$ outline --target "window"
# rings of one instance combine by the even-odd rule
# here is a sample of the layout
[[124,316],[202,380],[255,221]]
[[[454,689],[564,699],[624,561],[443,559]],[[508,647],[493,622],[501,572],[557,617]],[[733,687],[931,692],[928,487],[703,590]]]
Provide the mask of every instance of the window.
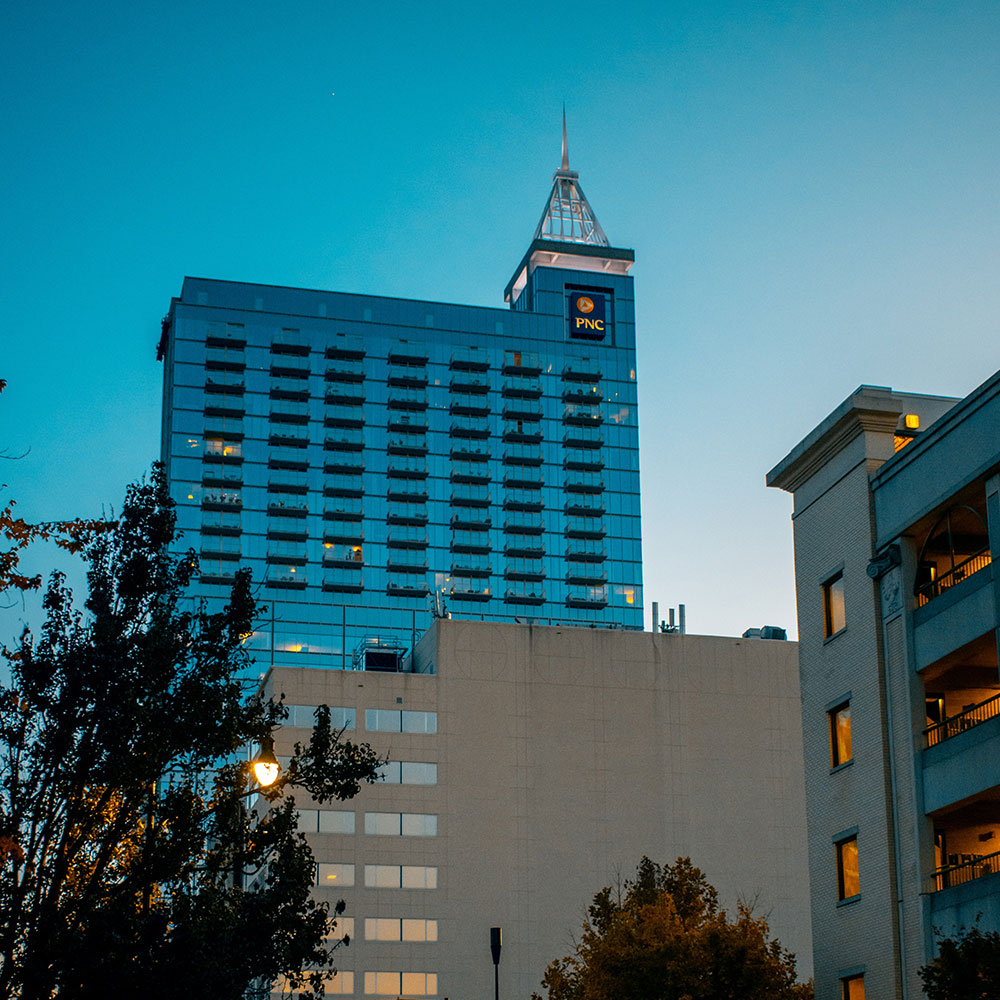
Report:
[[830,740],[831,768],[835,768],[852,760],[851,716],[850,702],[847,701],[828,711]]
[[422,733],[436,733],[437,729],[436,712],[431,712],[368,709],[366,713],[366,730],[372,731]]
[[304,809],[298,811],[298,829],[304,832],[317,833],[355,834],[355,815],[353,811]]
[[[286,705],[289,714],[285,725],[311,729],[315,726],[316,706]],[[345,729],[354,731],[356,724],[356,713],[354,708],[334,707],[329,707],[331,727],[335,730]]]
[[365,865],[364,872],[365,886],[378,888],[437,889],[437,867],[405,865]]
[[369,812],[365,814],[365,833],[371,835],[422,836],[435,836],[437,832],[437,816],[432,814],[390,813]]
[[[334,972],[325,974],[322,978],[325,995],[352,995],[355,991],[354,971],[338,970]],[[271,995],[291,996],[296,994],[289,982],[284,976],[279,976],[271,991]],[[340,924],[345,918],[338,918],[338,932]]]
[[365,994],[385,995],[398,997],[431,996],[437,993],[437,977],[436,973],[392,972],[373,972],[365,971],[364,976]]
[[437,920],[399,918],[367,918],[365,922],[365,939],[370,940],[415,942],[437,942]]
[[845,626],[844,592],[843,573],[839,572],[822,584],[823,595],[824,637],[829,638],[843,630]]
[[318,865],[317,879],[316,883],[318,888],[339,888],[345,886],[353,886],[355,882],[355,866],[351,864],[322,863]]
[[842,1000],[864,1000],[865,996],[864,981],[864,975],[860,974],[847,977],[841,980],[841,996]]
[[838,900],[842,901],[852,899],[860,894],[857,834],[835,841],[838,885]]

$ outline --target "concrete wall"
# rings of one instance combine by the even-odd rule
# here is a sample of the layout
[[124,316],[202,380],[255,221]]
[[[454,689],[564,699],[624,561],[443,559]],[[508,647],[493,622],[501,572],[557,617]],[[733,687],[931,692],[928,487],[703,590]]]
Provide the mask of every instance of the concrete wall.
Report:
[[[547,962],[569,952],[594,893],[620,876],[628,877],[644,854],[664,863],[686,854],[704,871],[730,909],[738,898],[755,899],[784,946],[796,952],[803,978],[812,972],[796,646],[774,641],[441,621],[419,642],[417,666],[435,665],[435,676],[282,669],[271,681],[290,703],[437,711],[437,735],[364,733],[362,710],[357,735],[395,759],[437,761],[438,786],[382,786],[364,790],[353,803],[360,832],[365,811],[411,811],[438,815],[437,837],[314,836],[317,859],[356,864],[359,883],[342,891],[357,922],[356,939],[340,964],[356,971],[355,992],[362,993],[364,970],[411,969],[438,973],[438,995],[455,998],[487,994],[492,987],[489,926],[504,927],[501,994],[525,998],[538,986]],[[363,917],[418,915],[439,920],[438,944],[383,944],[363,940]],[[365,862],[437,865],[438,889],[417,891],[371,889],[359,884]]]

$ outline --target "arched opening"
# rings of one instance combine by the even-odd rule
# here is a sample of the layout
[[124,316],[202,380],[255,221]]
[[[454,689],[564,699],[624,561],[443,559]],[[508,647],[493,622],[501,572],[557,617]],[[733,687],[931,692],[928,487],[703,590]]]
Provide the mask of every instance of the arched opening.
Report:
[[979,511],[969,505],[958,505],[949,509],[935,524],[927,535],[919,554],[915,590],[918,608],[944,591],[990,563],[989,537],[985,519]]

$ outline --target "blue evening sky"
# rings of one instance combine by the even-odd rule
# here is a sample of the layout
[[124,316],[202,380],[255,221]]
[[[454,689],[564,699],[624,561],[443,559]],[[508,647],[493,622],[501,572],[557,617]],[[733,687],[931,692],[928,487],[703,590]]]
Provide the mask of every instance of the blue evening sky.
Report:
[[[58,2],[35,0],[0,8],[3,155],[0,159],[0,375],[10,382],[0,401],[0,446],[28,457],[0,464],[0,478],[30,520],[92,515],[120,501],[125,483],[141,474],[158,453],[161,369],[153,357],[160,321],[185,274],[487,305],[502,305],[502,289],[532,236],[559,159],[560,105],[567,104],[571,163],[613,245],[635,248],[646,603],[687,604],[690,632],[731,634],[767,622],[795,629],[789,496],[764,488],[763,473],[863,381],[911,391],[965,395],[995,370],[1000,322],[1000,4],[985,2],[580,2],[572,4],[445,2]],[[30,605],[7,610],[0,637],[7,641]],[[51,553],[41,551],[28,564],[44,569]]]

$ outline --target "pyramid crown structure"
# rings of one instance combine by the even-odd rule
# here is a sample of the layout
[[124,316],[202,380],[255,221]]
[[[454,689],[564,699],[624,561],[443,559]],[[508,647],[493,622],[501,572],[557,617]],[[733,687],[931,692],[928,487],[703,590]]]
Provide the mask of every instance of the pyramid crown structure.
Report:
[[569,169],[565,109],[563,114],[561,167],[554,174],[552,188],[541,218],[534,235],[534,239],[608,247],[610,243],[599,223],[579,183],[578,173]]

